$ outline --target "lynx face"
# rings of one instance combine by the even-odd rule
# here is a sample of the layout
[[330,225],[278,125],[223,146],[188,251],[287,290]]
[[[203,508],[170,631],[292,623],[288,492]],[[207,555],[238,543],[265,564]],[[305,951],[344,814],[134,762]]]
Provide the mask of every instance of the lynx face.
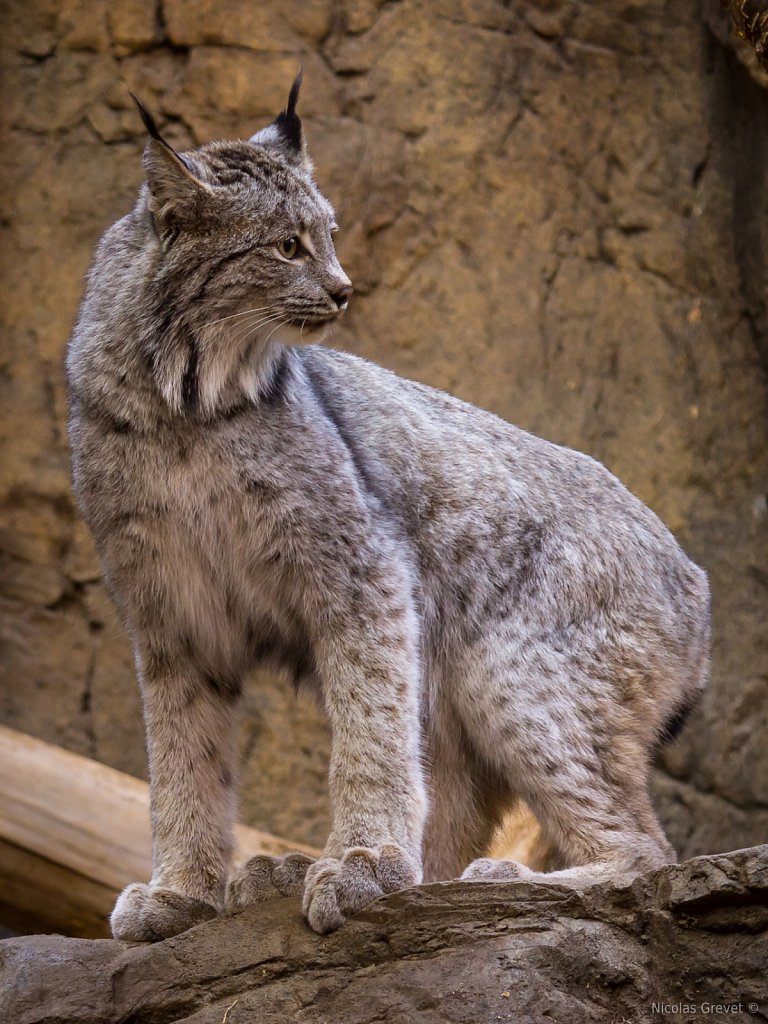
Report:
[[[213,410],[224,386],[235,374],[247,393],[257,386],[249,377],[248,366],[262,365],[270,343],[307,340],[345,311],[352,287],[336,256],[332,236],[336,226],[333,208],[315,186],[295,105],[298,89],[295,85],[286,110],[275,122],[246,141],[212,143],[183,154],[176,153],[163,139],[146,109],[139,107],[151,136],[143,159],[148,180],[140,198],[146,219],[145,250],[151,267],[147,280],[149,306],[166,326],[156,334],[148,355],[166,399],[175,409],[199,400],[203,409]],[[193,346],[195,396],[179,377],[177,360],[168,355]]]

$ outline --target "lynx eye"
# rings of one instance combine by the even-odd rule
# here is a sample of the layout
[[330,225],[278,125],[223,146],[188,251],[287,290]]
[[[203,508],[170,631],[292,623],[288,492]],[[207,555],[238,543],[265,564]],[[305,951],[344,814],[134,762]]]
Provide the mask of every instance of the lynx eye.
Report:
[[277,248],[281,256],[288,260],[293,260],[298,255],[300,247],[299,239],[295,236],[291,236],[282,240],[277,244]]

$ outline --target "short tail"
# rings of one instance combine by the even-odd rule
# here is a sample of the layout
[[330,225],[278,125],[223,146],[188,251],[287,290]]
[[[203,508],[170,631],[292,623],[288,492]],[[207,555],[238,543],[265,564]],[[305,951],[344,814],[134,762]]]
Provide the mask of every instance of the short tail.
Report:
[[672,713],[662,726],[657,739],[657,746],[662,747],[676,740],[680,734],[692,712],[699,702],[702,690],[698,690],[688,694]]
[[691,639],[689,654],[691,668],[685,677],[684,689],[679,700],[660,729],[657,740],[657,746],[661,747],[676,740],[699,701],[706,686],[709,674],[711,658],[711,598],[707,577],[704,571],[691,564],[691,594],[692,598]]

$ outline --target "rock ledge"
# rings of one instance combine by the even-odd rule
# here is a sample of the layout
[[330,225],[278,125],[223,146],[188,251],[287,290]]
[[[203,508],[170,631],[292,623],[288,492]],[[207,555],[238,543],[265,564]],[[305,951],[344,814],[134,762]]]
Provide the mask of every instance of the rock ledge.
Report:
[[296,900],[276,901],[207,923],[155,946],[49,936],[18,937],[0,943],[0,986],[5,1020],[20,1024],[219,1024],[322,1024],[373,1024],[377,1022],[561,1022],[768,1021],[768,849],[768,844],[724,855],[696,858],[620,886],[596,885],[581,894],[558,886],[487,882],[431,884],[403,891],[378,901],[334,935],[322,938],[305,928]]

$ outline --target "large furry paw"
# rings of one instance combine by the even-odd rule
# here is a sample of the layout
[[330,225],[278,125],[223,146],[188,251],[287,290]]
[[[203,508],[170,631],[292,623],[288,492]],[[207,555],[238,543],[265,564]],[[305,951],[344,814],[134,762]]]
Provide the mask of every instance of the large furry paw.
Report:
[[317,861],[307,871],[304,893],[303,910],[310,927],[318,933],[325,934],[338,928],[349,915],[361,909],[382,895],[417,884],[421,879],[421,868],[402,848],[394,844],[388,844],[377,848],[355,847],[346,850],[341,858],[324,858]]
[[206,902],[186,895],[174,890],[160,887],[154,888],[146,884],[136,883],[130,885],[120,894],[110,917],[112,933],[115,939],[142,942],[154,942],[173,936],[217,915],[217,908]]
[[313,858],[297,852],[278,857],[259,855],[252,857],[236,871],[227,888],[225,906],[228,911],[235,911],[251,904],[301,893],[308,868],[315,862]]
[[498,860],[490,858],[482,858],[472,862],[465,870],[461,876],[461,880],[490,880],[501,881],[528,880],[534,878],[534,872],[526,866],[515,861],[505,860]]

